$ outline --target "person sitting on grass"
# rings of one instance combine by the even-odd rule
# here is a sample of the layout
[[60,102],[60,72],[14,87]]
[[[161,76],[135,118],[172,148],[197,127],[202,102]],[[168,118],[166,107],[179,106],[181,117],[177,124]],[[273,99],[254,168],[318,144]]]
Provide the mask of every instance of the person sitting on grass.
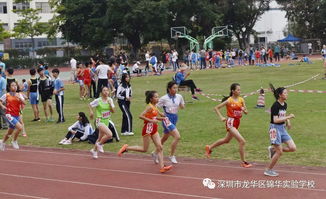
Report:
[[72,144],[72,140],[75,138],[77,138],[81,141],[86,141],[88,137],[88,135],[92,134],[94,132],[92,127],[87,117],[84,112],[79,112],[77,116],[77,121],[72,125],[68,128],[68,132],[64,139],[63,139],[58,143],[60,144],[67,145]]
[[197,92],[201,92],[203,91],[199,88],[197,88],[193,80],[190,79],[186,80],[186,79],[190,74],[190,72],[189,72],[186,74],[185,72],[188,67],[187,65],[183,63],[180,68],[179,73],[178,71],[175,75],[175,79],[176,83],[180,86],[186,86],[190,87],[192,95],[192,99],[194,100],[198,100],[198,98],[199,97],[195,96],[195,91]]
[[312,64],[312,62],[307,55],[304,55],[302,59],[301,58],[300,62],[309,63],[307,64]]

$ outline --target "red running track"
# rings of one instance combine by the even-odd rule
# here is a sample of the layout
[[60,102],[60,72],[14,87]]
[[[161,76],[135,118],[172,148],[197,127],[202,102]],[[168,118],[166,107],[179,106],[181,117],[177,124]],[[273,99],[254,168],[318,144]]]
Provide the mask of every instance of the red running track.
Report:
[[[0,199],[25,198],[89,199],[112,198],[121,198],[125,199],[132,198],[150,199],[155,198],[169,199],[182,198],[268,198],[325,198],[326,192],[326,168],[318,167],[277,166],[276,170],[280,173],[279,177],[267,177],[263,175],[264,165],[256,163],[253,168],[246,169],[239,166],[239,162],[233,161],[209,160],[190,159],[190,158],[179,159],[180,163],[167,173],[161,175],[158,170],[158,166],[154,164],[148,155],[125,154],[121,159],[114,153],[101,154],[98,160],[92,159],[90,153],[85,151],[26,147],[19,150],[13,150],[8,147],[6,151],[0,153]],[[240,181],[243,187],[249,181],[249,188],[221,188],[209,189],[202,184],[203,178],[210,178],[217,185],[221,185],[222,179],[231,182]],[[298,180],[302,188],[265,188],[254,186],[259,180],[263,182],[282,182]],[[305,182],[314,182],[314,186],[306,186]]]

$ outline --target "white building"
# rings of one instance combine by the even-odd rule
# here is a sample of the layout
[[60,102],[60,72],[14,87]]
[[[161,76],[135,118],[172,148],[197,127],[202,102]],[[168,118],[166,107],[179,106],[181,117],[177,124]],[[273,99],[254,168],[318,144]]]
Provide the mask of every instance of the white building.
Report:
[[[48,22],[54,15],[49,4],[48,0],[33,0],[29,3],[17,3],[19,4],[14,3],[14,0],[0,0],[0,20],[5,30],[12,30],[19,19],[19,16],[12,10],[18,9],[31,8],[35,8],[40,9],[39,17],[41,17],[40,22]],[[7,39],[4,43],[5,49],[10,48],[22,49],[31,48],[32,44],[31,39]],[[46,35],[42,35],[35,39],[35,47],[40,48],[46,46],[61,46],[62,40],[58,39],[49,41],[46,37]]]
[[[283,33],[287,26],[288,22],[287,18],[286,17],[286,12],[283,10],[281,10],[281,6],[274,1],[273,0],[270,4],[270,10],[267,11],[259,18],[254,27],[254,29],[258,34],[258,43],[265,44],[272,42],[276,42],[276,41],[284,38],[285,36]],[[255,40],[251,39],[252,43]]]

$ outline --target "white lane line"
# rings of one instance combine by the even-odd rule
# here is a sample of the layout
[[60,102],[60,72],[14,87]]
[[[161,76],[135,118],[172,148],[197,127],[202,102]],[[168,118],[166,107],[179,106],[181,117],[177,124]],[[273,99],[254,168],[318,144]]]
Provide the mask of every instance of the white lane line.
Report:
[[[125,173],[130,174],[143,175],[141,176],[147,175],[152,176],[156,176],[168,178],[175,178],[182,179],[197,180],[201,181],[206,177],[197,178],[199,177],[194,177],[175,175],[167,175],[157,174],[151,173],[139,172],[124,170],[111,169],[97,168],[91,168],[87,167],[70,165],[54,164],[50,163],[34,162],[25,161],[11,160],[0,159],[0,161],[7,162],[19,163],[28,164],[38,165],[47,166],[52,166],[69,168],[76,169],[81,169],[97,171],[114,172]],[[310,188],[312,189],[306,188],[294,188],[297,189],[301,190],[318,191],[325,191],[326,193],[326,189],[320,189]],[[218,179],[212,179],[210,180],[217,181],[218,181]]]
[[49,198],[34,196],[22,194],[11,193],[5,192],[0,192],[0,196],[2,193],[2,195],[6,195],[15,196],[27,198],[42,199],[47,199]]
[[[0,161],[7,162],[17,163],[28,164],[38,165],[47,166],[63,167],[67,168],[78,169],[83,169],[96,171],[115,172],[126,173],[130,174],[147,175],[163,177],[174,178],[189,179],[194,180],[198,180],[202,181],[203,179],[204,178],[194,177],[185,176],[175,175],[165,175],[152,173],[138,172],[125,170],[109,169],[101,168],[87,167],[81,166],[56,164],[39,162],[22,161],[14,160],[10,160],[0,159]],[[216,180],[217,182],[217,179],[213,179],[211,180]]]
[[[182,165],[189,165],[200,166],[217,167],[224,168],[239,169],[243,170],[244,168],[236,166],[229,166],[213,164],[197,163],[190,163],[182,162],[177,164]],[[67,155],[74,156],[87,157],[91,158],[91,155],[78,154],[62,152],[51,152],[47,151],[31,150],[25,150],[27,149],[21,150],[21,149],[18,151],[27,152],[35,152],[49,154]],[[286,170],[278,169],[278,171],[287,173],[304,174],[309,175],[326,176],[326,173],[320,173],[306,172],[300,171]],[[141,161],[152,162],[152,160],[149,160],[137,158],[117,157],[102,156],[99,158],[109,159],[113,159],[124,160],[124,159],[128,160],[137,161]],[[251,169],[249,170],[263,171],[266,169],[249,168]],[[17,150],[11,149],[7,149],[13,151],[18,152]]]
[[12,174],[0,173],[0,175],[5,176],[13,177],[18,178],[24,178],[29,179],[46,181],[55,182],[67,183],[81,185],[93,186],[98,187],[102,187],[109,188],[126,190],[133,191],[137,191],[150,193],[163,194],[175,196],[179,196],[197,198],[216,199],[216,197],[210,197],[197,195],[187,194],[172,192],[159,191],[153,190],[149,190],[137,188],[123,187],[110,185],[98,184],[85,182],[81,182],[65,180],[48,178],[35,177],[31,176],[18,175]]

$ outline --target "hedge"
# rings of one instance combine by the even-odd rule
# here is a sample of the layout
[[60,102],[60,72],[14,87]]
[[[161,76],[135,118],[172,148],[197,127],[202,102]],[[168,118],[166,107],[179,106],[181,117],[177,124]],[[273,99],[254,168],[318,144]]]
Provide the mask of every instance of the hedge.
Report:
[[[37,67],[37,64],[41,61],[50,67],[62,67],[69,66],[70,57],[45,57],[41,59],[23,58],[16,58],[8,60],[2,61],[6,64],[6,68],[10,67],[16,69],[21,69],[28,68]],[[90,56],[74,56],[74,57],[78,62],[82,62],[82,63],[86,62],[90,60]]]

